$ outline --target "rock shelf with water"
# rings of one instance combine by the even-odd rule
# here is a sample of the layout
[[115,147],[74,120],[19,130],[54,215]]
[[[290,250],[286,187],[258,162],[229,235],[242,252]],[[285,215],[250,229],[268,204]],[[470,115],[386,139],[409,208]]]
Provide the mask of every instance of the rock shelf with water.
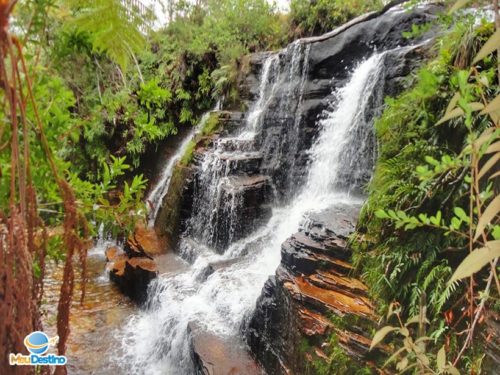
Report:
[[[367,295],[367,287],[359,280],[350,276],[352,269],[349,259],[350,252],[347,243],[347,236],[353,232],[358,210],[357,206],[340,206],[323,211],[320,215],[309,218],[307,226],[284,242],[282,246],[282,261],[274,276],[267,281],[249,324],[247,338],[250,347],[269,374],[307,373],[307,368],[312,366],[312,361],[328,357],[328,347],[331,334],[335,331],[339,337],[339,344],[354,358],[369,362],[368,350],[371,340],[367,327],[376,327],[376,318],[373,305]],[[337,327],[332,315],[341,318],[348,316],[359,324],[346,327]],[[308,348],[304,350],[304,343],[309,344]]]

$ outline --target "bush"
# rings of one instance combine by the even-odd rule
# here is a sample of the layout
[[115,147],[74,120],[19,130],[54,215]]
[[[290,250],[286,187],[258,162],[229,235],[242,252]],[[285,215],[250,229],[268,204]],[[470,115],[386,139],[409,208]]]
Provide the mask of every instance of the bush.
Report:
[[318,35],[328,32],[354,18],[370,11],[381,9],[383,5],[383,1],[379,0],[292,0],[291,5],[290,20],[294,37],[300,37]]

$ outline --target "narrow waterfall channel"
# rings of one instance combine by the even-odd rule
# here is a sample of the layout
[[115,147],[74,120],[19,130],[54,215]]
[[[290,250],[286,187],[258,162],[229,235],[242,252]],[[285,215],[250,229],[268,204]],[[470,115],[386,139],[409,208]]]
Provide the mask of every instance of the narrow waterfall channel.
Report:
[[[183,156],[196,133],[200,130],[207,121],[210,115],[210,111],[204,114],[201,118],[199,124],[188,133],[177,149],[177,151],[170,158],[161,172],[160,177],[157,182],[150,191],[146,199],[146,201],[149,207],[148,220],[148,226],[153,226],[159,211],[161,207],[161,203],[168,190],[173,171],[175,166]],[[219,105],[218,103],[213,110],[218,109]]]
[[[237,240],[229,233],[226,249],[214,249],[222,242],[217,242],[218,230],[232,231],[233,210],[238,216],[238,176],[231,175],[233,156],[239,156],[246,160],[258,152],[269,153],[260,157],[279,167],[285,164],[282,159],[293,153],[293,143],[285,149],[270,147],[262,132],[264,113],[277,108],[269,108],[277,85],[282,83],[285,73],[290,98],[280,98],[283,114],[293,116],[291,137],[296,137],[294,126],[296,116],[300,116],[303,77],[307,72],[307,48],[297,43],[291,45],[285,53],[269,55],[263,65],[259,95],[239,136],[219,139],[213,150],[205,155],[190,226],[181,241],[181,254],[194,262],[187,270],[165,277],[160,277],[151,284],[148,307],[131,317],[127,325],[117,333],[122,345],[116,349],[115,355],[125,372],[135,374],[193,374],[193,365],[189,352],[188,325],[193,323],[219,336],[239,337],[247,316],[252,310],[266,280],[274,272],[280,261],[280,244],[297,230],[309,212],[320,211],[337,204],[361,204],[361,198],[349,193],[360,187],[360,176],[370,174],[374,154],[373,125],[374,103],[380,103],[378,88],[383,82],[384,54],[375,54],[354,68],[346,85],[332,93],[331,104],[318,121],[319,135],[309,152],[309,166],[305,181],[295,194],[288,192],[289,201],[284,204],[275,198],[269,221],[251,234]],[[227,263],[208,276],[203,276],[208,265],[223,261]],[[214,217],[219,212],[225,213],[223,218]],[[233,195],[231,199],[223,195],[228,191]]]

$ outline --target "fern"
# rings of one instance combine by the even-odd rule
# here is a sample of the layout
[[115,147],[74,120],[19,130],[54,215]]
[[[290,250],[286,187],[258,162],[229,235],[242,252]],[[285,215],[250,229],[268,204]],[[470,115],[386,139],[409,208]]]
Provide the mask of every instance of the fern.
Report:
[[135,55],[146,48],[146,40],[140,29],[145,27],[145,21],[135,8],[123,1],[119,0],[68,0],[76,15],[72,23],[79,31],[90,33],[93,49],[97,52],[106,54],[109,58],[120,66],[123,71],[125,71],[131,60],[135,60]]

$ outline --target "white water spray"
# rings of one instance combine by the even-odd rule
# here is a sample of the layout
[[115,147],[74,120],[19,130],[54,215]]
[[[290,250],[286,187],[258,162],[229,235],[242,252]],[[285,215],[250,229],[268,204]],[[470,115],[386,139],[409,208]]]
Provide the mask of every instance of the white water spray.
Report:
[[[193,138],[203,127],[209,118],[211,111],[204,113],[200,120],[199,124],[191,130],[165,165],[155,186],[151,190],[146,199],[150,208],[150,211],[148,215],[148,224],[151,228],[153,226],[162,204],[163,199],[167,193],[171,177],[175,166],[185,153],[189,145]],[[218,108],[219,104],[214,108]]]
[[[219,335],[237,336],[244,318],[252,310],[266,280],[276,269],[280,261],[280,248],[283,241],[299,229],[300,224],[310,212],[320,211],[336,204],[360,204],[360,200],[352,197],[343,190],[336,188],[336,180],[344,166],[341,160],[348,150],[361,148],[363,140],[356,137],[355,128],[371,127],[371,119],[367,122],[364,115],[369,105],[369,98],[375,87],[382,71],[383,55],[374,55],[355,69],[349,82],[336,93],[335,107],[331,108],[320,122],[320,135],[310,151],[311,163],[306,183],[293,201],[285,207],[275,207],[269,222],[249,236],[231,245],[222,256],[199,244],[193,244],[199,254],[193,265],[186,271],[173,276],[157,279],[151,287],[151,301],[158,301],[147,309],[132,317],[122,332],[118,333],[122,340],[122,345],[117,355],[126,372],[132,374],[191,374],[193,369],[189,353],[188,324],[194,322],[206,330]],[[222,261],[231,261],[229,265],[220,268],[205,279],[202,277],[208,265]],[[346,153],[352,157],[359,157],[354,153]],[[264,71],[271,63],[266,61]]]

